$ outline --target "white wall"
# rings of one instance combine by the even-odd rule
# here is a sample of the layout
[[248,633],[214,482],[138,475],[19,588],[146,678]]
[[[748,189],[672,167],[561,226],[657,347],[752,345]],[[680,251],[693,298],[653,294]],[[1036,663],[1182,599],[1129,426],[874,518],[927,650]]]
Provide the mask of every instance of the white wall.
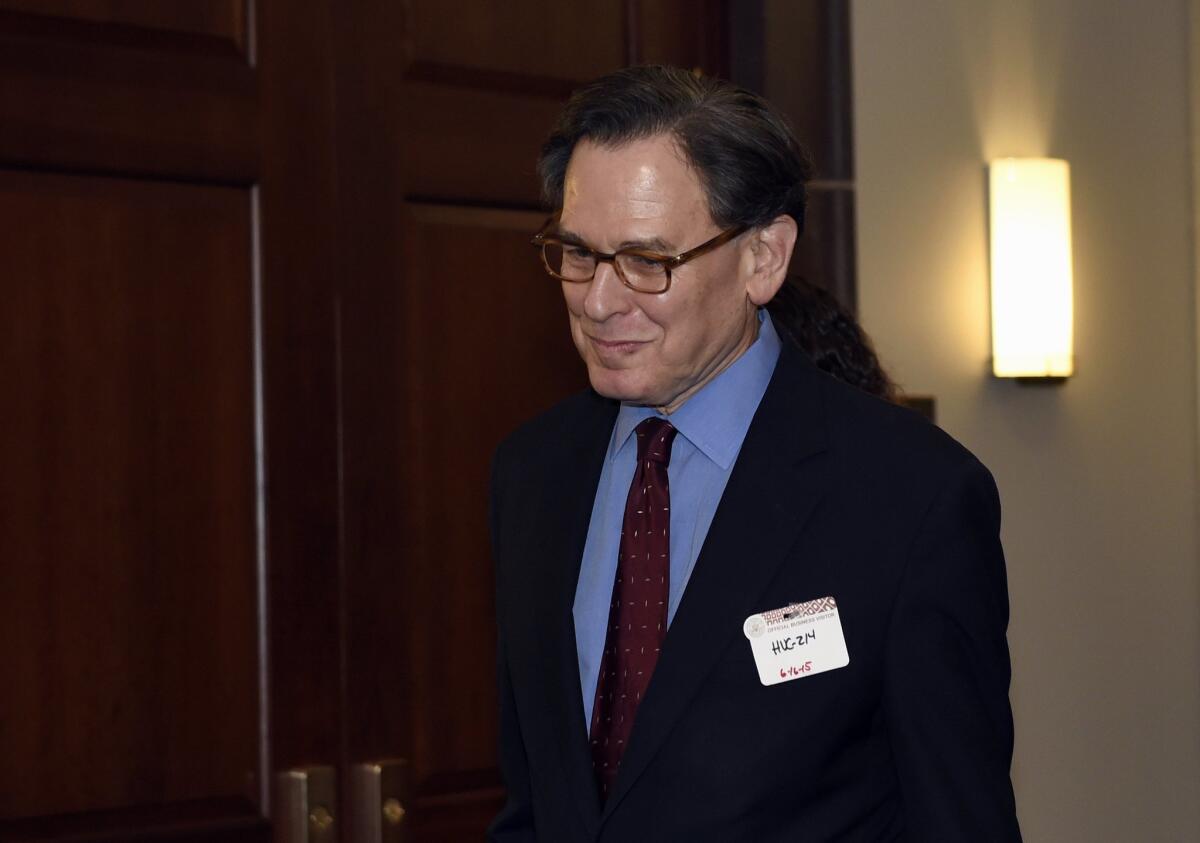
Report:
[[[886,363],[908,392],[936,396],[940,424],[976,452],[995,473],[1003,500],[1012,610],[1010,630],[1017,743],[1013,774],[1023,828],[1030,841],[1200,841],[1200,584],[1197,573],[1196,334],[1192,275],[1187,0],[854,0],[852,14],[861,317]],[[1050,155],[1070,160],[1073,180],[1077,375],[1062,387],[1026,387],[990,378],[984,162],[1001,155]]]

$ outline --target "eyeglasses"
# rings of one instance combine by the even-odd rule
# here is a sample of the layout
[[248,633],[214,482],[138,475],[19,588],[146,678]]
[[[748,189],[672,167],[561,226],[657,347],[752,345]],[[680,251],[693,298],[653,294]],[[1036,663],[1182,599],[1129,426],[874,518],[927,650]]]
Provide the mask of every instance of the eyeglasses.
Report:
[[629,248],[610,253],[599,252],[573,240],[564,240],[546,232],[558,221],[554,216],[530,242],[540,250],[545,269],[553,277],[565,282],[584,283],[592,280],[599,263],[610,262],[623,284],[634,291],[653,294],[663,294],[670,288],[672,271],[690,261],[723,245],[747,230],[748,226],[742,225],[724,231],[699,246],[674,256],[665,255],[641,248]]

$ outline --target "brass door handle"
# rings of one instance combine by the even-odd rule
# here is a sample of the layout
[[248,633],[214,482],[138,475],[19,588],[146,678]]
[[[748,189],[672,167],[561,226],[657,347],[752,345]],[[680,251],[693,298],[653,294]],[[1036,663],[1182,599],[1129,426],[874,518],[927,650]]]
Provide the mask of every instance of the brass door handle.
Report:
[[409,823],[407,819],[408,783],[408,765],[404,759],[389,759],[353,765],[350,772],[349,809],[351,813],[352,843],[404,843]]
[[274,843],[336,843],[338,836],[336,809],[336,770],[330,766],[312,766],[292,769],[278,773],[275,780],[274,817]]

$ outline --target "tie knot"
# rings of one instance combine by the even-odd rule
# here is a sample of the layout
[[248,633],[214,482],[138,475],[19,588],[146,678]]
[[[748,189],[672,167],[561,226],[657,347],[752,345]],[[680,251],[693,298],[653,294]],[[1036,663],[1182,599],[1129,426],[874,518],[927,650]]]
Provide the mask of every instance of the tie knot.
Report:
[[635,429],[637,440],[639,462],[650,461],[665,465],[669,463],[673,440],[677,431],[670,423],[663,419],[655,417],[644,419]]

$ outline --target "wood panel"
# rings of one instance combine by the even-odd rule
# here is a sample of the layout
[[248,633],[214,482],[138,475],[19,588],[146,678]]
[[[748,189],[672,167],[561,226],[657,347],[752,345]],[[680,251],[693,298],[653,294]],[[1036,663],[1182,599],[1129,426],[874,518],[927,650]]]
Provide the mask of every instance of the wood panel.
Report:
[[413,711],[411,758],[419,800],[416,816],[428,821],[431,839],[455,839],[446,823],[473,820],[479,830],[497,806],[495,694],[492,680],[494,644],[493,586],[486,509],[491,454],[501,437],[538,410],[587,385],[586,374],[570,340],[560,287],[542,271],[528,240],[544,221],[541,214],[435,207],[414,207],[405,233],[407,278],[438,281],[406,285],[404,308],[406,316],[403,352],[416,401],[408,408],[404,472],[411,495],[406,527],[408,653]]
[[[0,0],[0,163],[39,187],[9,196],[0,244],[0,285],[23,259],[38,272],[19,310],[0,316],[5,352],[21,350],[22,375],[5,396],[26,409],[9,419],[35,444],[50,442],[57,471],[25,490],[32,457],[0,445],[0,457],[24,460],[20,473],[5,472],[5,510],[29,528],[0,523],[0,542],[20,543],[23,554],[3,553],[0,564],[69,551],[82,559],[77,568],[18,569],[23,585],[0,598],[29,608],[0,627],[20,653],[15,682],[0,685],[0,839],[264,840],[271,834],[264,772],[306,763],[347,764],[345,723],[352,719],[346,689],[338,394],[339,162],[347,184],[370,180],[364,165],[335,157],[336,26],[349,4],[219,0],[164,3],[129,0]],[[54,352],[61,339],[35,319],[28,335],[7,330],[45,308],[57,321],[62,294],[89,333],[62,332],[75,356]],[[48,184],[63,184],[92,198],[43,206]],[[40,275],[53,259],[98,276]],[[27,509],[9,509],[9,494],[32,494]],[[112,487],[100,513],[91,498],[105,482]],[[76,415],[80,402],[99,406],[88,420]],[[258,563],[260,591],[244,588]],[[236,215],[220,201],[213,197],[236,196]],[[256,358],[249,343],[257,326],[261,343]],[[377,269],[373,255],[362,264],[365,277]],[[47,711],[38,721],[25,717],[36,705]]]
[[[479,39],[421,46],[444,36],[427,21],[416,40],[417,60],[395,48],[414,4],[355,0],[337,18],[337,283],[339,436],[345,640],[346,757],[351,761],[403,756],[411,761],[414,797],[406,803],[411,839],[425,841],[478,840],[502,799],[497,767],[491,645],[494,626],[486,509],[488,467],[493,444],[529,410],[529,382],[542,389],[542,404],[583,384],[567,335],[560,294],[541,271],[528,239],[544,220],[542,214],[489,208],[536,208],[535,155],[568,87],[552,66],[520,65],[507,42],[513,31],[502,24],[478,28]],[[524,363],[543,349],[548,324],[565,353],[550,363],[571,367],[570,386],[549,377],[538,385],[547,361]],[[453,670],[451,652],[457,650],[478,663],[466,670]],[[530,283],[542,298],[535,308],[515,295]],[[446,35],[474,27],[454,14]]]
[[[414,696],[414,678],[407,662],[409,575],[407,556],[409,498],[403,472],[411,444],[403,436],[403,426],[413,399],[408,389],[401,302],[407,281],[404,270],[401,130],[410,117],[401,97],[404,58],[396,43],[396,33],[403,32],[403,6],[391,0],[358,0],[339,13],[334,30],[339,59],[336,70],[337,128],[337,355],[342,577],[342,598],[345,606],[343,688],[349,711],[344,724],[344,750],[349,763],[410,756],[413,713],[421,704]],[[410,827],[416,814],[406,793],[390,794],[403,798]],[[424,840],[413,833],[405,839]]]
[[724,24],[727,18],[726,8],[729,4],[724,0],[637,0],[631,3],[630,64],[666,64],[699,70],[707,74],[729,78],[729,57]]
[[263,127],[260,150],[261,243],[266,536],[270,670],[271,772],[310,764],[347,765],[344,725],[350,714],[344,679],[344,606],[337,348],[339,262],[335,87],[337,17],[329,2],[262,2],[259,17],[259,82],[262,94],[259,116]]
[[620,65],[624,59],[625,23],[621,5],[610,0],[577,0],[571,3],[547,0],[500,4],[489,0],[460,0],[451,10],[443,3],[426,0],[408,0],[405,33],[408,77],[506,89],[527,94],[540,89],[554,95],[566,94],[575,86]]
[[135,28],[4,11],[0,5],[0,160],[10,166],[150,176],[248,185],[254,181],[258,167],[257,79],[245,56],[213,36]]
[[0,839],[7,841],[56,841],[112,843],[153,841],[159,843],[264,843],[271,839],[269,821],[262,817],[244,797],[185,801],[105,811],[21,819],[0,822]]
[[428,83],[411,83],[404,85],[399,104],[404,119],[398,152],[402,168],[401,177],[405,196],[420,201],[455,202],[466,204],[487,204],[501,207],[536,208],[540,199],[536,173],[536,156],[561,107],[560,101],[543,97]]
[[227,797],[251,810],[246,794],[259,762],[253,438],[251,203],[245,190],[0,171],[1,338],[8,403],[0,419],[0,567],[0,639],[6,642],[6,689],[0,700],[0,815],[7,818]]
[[699,6],[682,0],[587,1],[568,4],[545,2],[502,5],[476,0],[448,15],[444,6],[427,0],[413,0],[408,4],[404,36],[406,64],[399,106],[404,125],[399,140],[404,195],[414,200],[516,208],[537,208],[539,196],[535,172],[536,157],[567,96],[578,85],[628,63],[667,62],[721,74],[727,65],[721,30],[711,22],[724,19],[723,2],[707,0]]
[[248,15],[247,0],[176,0],[168,4],[156,0],[0,0],[0,12],[22,13],[44,19],[43,32],[55,31],[64,36],[86,33],[86,38],[136,38],[140,29],[145,43],[154,44],[154,39],[149,34],[155,32],[185,37],[175,41],[182,44],[185,39],[198,46],[206,44],[215,51],[228,50],[244,54],[247,42]]

